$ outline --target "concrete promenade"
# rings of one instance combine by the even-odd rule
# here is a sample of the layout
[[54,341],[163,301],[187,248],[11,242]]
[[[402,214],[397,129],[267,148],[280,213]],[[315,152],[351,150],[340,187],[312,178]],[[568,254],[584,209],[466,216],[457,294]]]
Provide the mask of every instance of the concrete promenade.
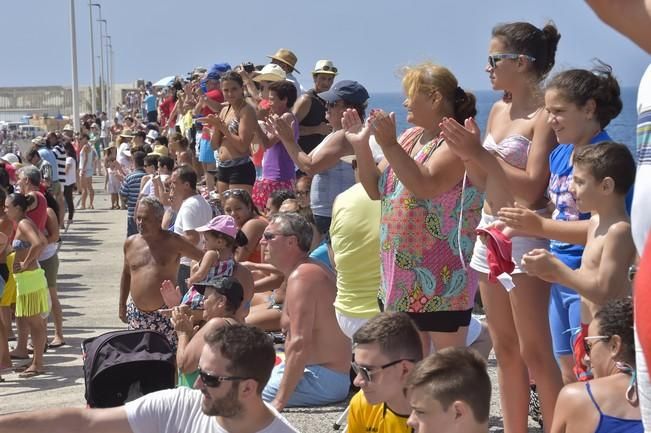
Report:
[[[59,294],[63,309],[66,345],[56,349],[49,349],[45,355],[46,374],[29,379],[19,379],[16,373],[1,374],[6,381],[0,384],[0,414],[21,411],[55,407],[85,406],[84,383],[81,354],[81,340],[113,330],[125,328],[119,320],[117,309],[119,290],[119,282],[123,259],[122,248],[126,230],[126,211],[108,210],[110,203],[108,195],[103,192],[103,178],[95,177],[94,184],[96,191],[95,210],[78,211],[67,233],[62,235],[63,243],[60,251]],[[317,408],[288,409],[283,413],[301,432],[311,433],[331,432],[333,423],[345,407],[345,402],[337,405]],[[491,407],[490,431],[500,431],[501,421],[495,372],[495,358],[490,358],[489,368],[493,383],[493,399]],[[534,426],[530,421],[530,432],[540,432]],[[51,323],[49,329],[50,339],[53,331]],[[14,365],[20,365],[21,361],[14,361]]]

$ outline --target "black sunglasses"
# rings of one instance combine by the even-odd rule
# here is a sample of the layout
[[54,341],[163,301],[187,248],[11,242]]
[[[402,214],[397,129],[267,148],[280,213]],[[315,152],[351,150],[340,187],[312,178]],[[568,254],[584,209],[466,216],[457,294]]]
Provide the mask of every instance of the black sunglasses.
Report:
[[206,373],[199,368],[198,373],[201,380],[207,387],[216,388],[220,386],[221,382],[228,381],[236,381],[248,379],[244,377],[232,376],[216,376]]
[[531,56],[521,54],[505,53],[501,53],[488,56],[488,63],[491,68],[494,69],[497,67],[497,63],[503,59],[510,59],[515,60],[522,57],[531,61],[535,61],[535,58]]
[[365,382],[372,382],[372,375],[377,372],[397,364],[403,361],[414,362],[414,360],[408,359],[399,359],[394,361],[378,367],[372,367],[370,368],[361,366],[355,362],[351,362],[351,365],[355,373],[361,375]]
[[291,235],[280,233],[276,233],[268,232],[264,231],[262,235],[263,239],[267,241],[275,239],[278,236],[293,236]]

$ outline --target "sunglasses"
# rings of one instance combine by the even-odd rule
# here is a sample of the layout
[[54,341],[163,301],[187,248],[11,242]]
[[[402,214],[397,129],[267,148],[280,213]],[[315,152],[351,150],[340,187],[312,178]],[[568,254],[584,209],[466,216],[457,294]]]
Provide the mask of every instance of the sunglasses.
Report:
[[530,56],[521,54],[505,53],[499,54],[488,55],[488,62],[489,66],[493,69],[497,67],[497,62],[504,59],[510,59],[515,60],[521,57],[523,57],[533,62],[535,58]]
[[247,191],[243,189],[231,189],[224,191],[222,195],[226,198],[226,197],[233,196],[237,196],[242,197],[248,195],[248,191]]
[[332,67],[328,65],[324,65],[324,66],[320,68],[320,71],[324,71],[336,73],[338,72],[338,69],[335,67],[334,66]]
[[408,359],[399,359],[394,361],[378,367],[367,367],[361,366],[355,362],[351,362],[351,365],[355,373],[361,375],[362,379],[366,382],[372,382],[372,375],[381,371],[387,368],[397,364],[403,361],[414,362],[414,360]]
[[[590,355],[592,347],[592,346],[598,342],[602,341],[606,341],[610,339],[610,337],[608,336],[587,336],[589,337],[584,337],[584,349],[587,355]],[[590,344],[590,340],[594,340],[594,342]]]
[[263,239],[267,241],[275,239],[278,236],[292,236],[287,234],[277,233],[268,232],[264,231],[262,235]]
[[222,382],[227,381],[236,381],[248,379],[249,378],[234,376],[217,376],[206,373],[199,368],[198,373],[201,380],[207,387],[214,388],[218,388]]
[[336,102],[328,102],[327,101],[326,106],[328,109],[332,109],[336,107],[339,101],[334,101]]

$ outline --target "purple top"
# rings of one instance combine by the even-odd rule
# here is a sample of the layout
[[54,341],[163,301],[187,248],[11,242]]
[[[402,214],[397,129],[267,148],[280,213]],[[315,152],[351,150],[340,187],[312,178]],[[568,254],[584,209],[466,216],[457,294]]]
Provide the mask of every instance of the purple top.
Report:
[[[265,151],[262,167],[262,178],[264,179],[278,181],[291,180],[295,178],[295,166],[285,147],[282,142],[279,141]],[[293,125],[295,142],[297,141],[299,136],[299,127],[298,122],[293,113],[294,121]]]

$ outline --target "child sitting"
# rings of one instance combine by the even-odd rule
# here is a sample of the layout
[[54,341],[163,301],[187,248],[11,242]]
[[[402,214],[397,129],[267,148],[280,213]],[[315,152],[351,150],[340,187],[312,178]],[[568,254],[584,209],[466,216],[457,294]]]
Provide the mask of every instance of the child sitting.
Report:
[[[243,320],[248,313],[253,292],[253,279],[250,272],[247,268],[236,263],[234,257],[234,251],[238,246],[245,245],[248,241],[245,236],[236,226],[234,219],[230,216],[221,215],[212,219],[207,225],[197,228],[197,232],[203,233],[205,252],[200,262],[193,264],[190,277],[187,281],[189,285],[198,284],[216,277],[228,277],[232,276],[238,280],[244,289],[244,300],[235,315],[239,320]],[[182,297],[179,288],[174,286],[171,281],[165,280],[161,288],[161,293],[167,306],[172,307],[181,304],[189,305],[192,310],[202,310],[204,297],[193,287]],[[202,316],[202,312],[198,311],[198,317]]]
[[575,361],[582,362],[583,354],[583,338],[594,315],[607,301],[630,296],[631,286],[628,276],[628,269],[635,257],[635,252],[629,219],[626,210],[625,197],[635,178],[635,162],[627,146],[611,142],[605,142],[596,145],[583,147],[575,153],[573,161],[573,178],[571,191],[575,196],[579,211],[592,213],[589,225],[586,245],[579,269],[573,270],[546,250],[537,249],[529,252],[522,258],[522,266],[530,274],[553,283],[558,283],[576,290],[581,296],[581,332],[575,341]]

